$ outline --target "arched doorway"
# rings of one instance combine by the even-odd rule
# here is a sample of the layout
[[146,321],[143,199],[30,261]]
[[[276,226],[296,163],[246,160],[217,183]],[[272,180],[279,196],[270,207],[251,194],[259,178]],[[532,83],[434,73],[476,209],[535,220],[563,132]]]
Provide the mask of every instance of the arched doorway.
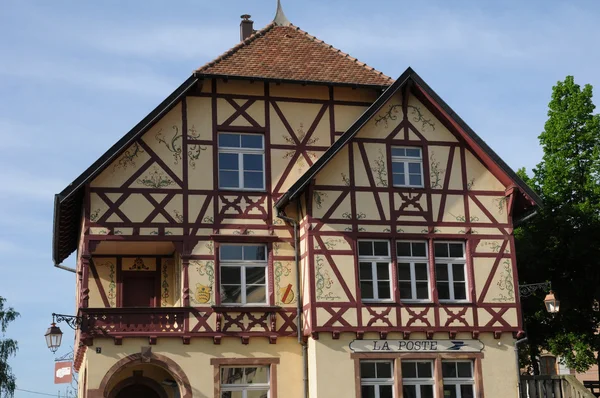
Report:
[[159,394],[150,387],[145,385],[139,384],[134,384],[124,388],[118,392],[115,398],[160,398]]

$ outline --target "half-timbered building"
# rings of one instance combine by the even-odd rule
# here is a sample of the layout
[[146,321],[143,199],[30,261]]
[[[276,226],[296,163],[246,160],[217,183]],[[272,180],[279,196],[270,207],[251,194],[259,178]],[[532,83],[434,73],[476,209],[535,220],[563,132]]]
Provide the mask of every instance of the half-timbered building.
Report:
[[512,226],[535,209],[539,199],[460,117],[410,68],[394,80],[290,24],[280,8],[273,23],[255,32],[247,15],[241,23],[241,43],[197,70],[155,109],[55,198],[53,257],[56,265],[77,252],[77,311],[83,322],[76,334],[75,357],[81,397],[353,397],[462,397],[514,397],[517,384],[514,342],[522,329]]

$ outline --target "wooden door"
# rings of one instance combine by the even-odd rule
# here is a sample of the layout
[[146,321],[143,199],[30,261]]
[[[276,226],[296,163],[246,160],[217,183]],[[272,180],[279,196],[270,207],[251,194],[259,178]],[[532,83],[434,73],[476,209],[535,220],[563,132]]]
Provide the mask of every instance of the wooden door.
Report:
[[157,293],[156,276],[144,273],[136,272],[132,275],[124,275],[123,280],[123,307],[157,307]]

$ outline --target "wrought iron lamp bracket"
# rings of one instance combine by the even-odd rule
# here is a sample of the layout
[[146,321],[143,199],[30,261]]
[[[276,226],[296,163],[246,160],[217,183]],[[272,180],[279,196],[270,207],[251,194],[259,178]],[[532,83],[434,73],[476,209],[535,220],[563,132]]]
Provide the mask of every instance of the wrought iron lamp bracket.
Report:
[[57,323],[64,322],[70,327],[74,330],[76,330],[81,326],[82,322],[82,317],[70,315],[52,313],[53,319],[53,323]]
[[551,289],[551,283],[549,282],[545,282],[541,283],[520,285],[519,286],[519,293],[521,298],[528,297],[534,294],[536,291],[541,290],[547,291]]

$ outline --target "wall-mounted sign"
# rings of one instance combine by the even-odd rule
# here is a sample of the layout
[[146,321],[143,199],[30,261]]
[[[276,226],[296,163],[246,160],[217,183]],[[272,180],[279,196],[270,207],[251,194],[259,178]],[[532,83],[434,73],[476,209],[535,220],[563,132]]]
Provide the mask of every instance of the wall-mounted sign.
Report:
[[353,340],[349,345],[351,350],[355,352],[387,353],[398,352],[481,352],[485,346],[480,340]]
[[60,384],[71,383],[72,379],[72,362],[55,362],[54,381],[55,384]]

